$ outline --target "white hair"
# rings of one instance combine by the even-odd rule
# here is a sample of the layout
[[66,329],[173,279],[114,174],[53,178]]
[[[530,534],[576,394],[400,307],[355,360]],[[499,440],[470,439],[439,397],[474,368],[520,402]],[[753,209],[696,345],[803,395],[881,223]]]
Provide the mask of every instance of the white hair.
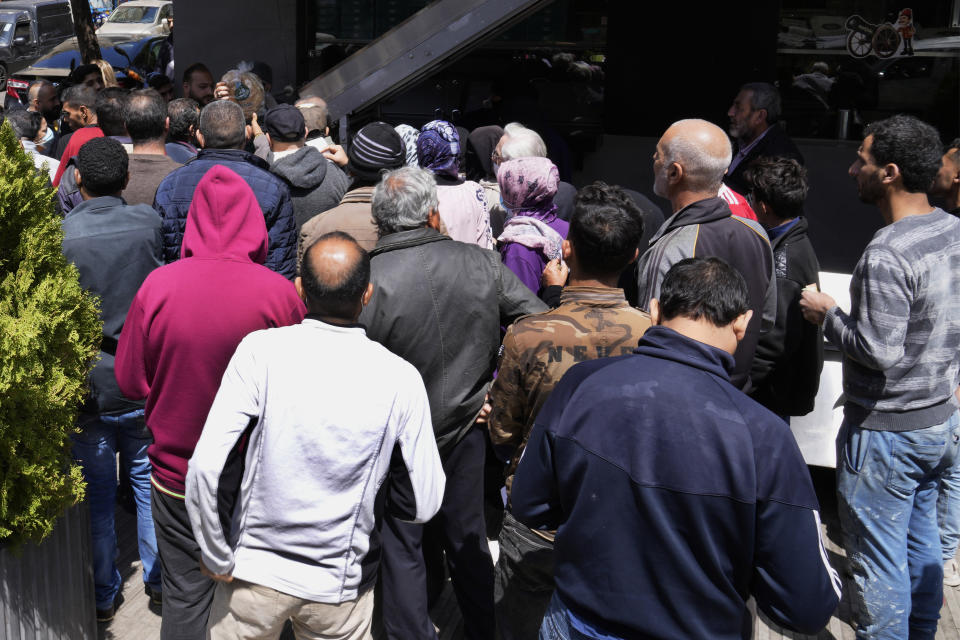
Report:
[[547,157],[547,148],[541,136],[536,132],[516,122],[511,122],[505,126],[503,135],[506,139],[501,147],[500,154],[503,161],[527,157]]
[[[688,187],[692,190],[705,192],[718,191],[724,175],[732,160],[732,148],[728,138],[724,135],[724,149],[721,155],[713,155],[695,140],[676,133],[672,138],[662,145],[663,165],[667,166],[675,162],[683,167]],[[687,119],[675,122],[670,128],[680,125],[693,123],[714,125],[706,121],[697,119]]]
[[438,201],[435,177],[431,171],[415,167],[403,167],[392,171],[385,172],[373,191],[371,207],[373,217],[381,237],[396,232],[420,228],[426,225],[430,212],[438,207]]

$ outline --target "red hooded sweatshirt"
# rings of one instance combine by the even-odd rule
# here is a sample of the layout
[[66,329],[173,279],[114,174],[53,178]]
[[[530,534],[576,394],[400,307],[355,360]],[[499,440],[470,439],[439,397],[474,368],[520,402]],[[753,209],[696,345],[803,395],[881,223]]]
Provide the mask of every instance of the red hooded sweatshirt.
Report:
[[65,170],[70,159],[78,154],[81,147],[87,142],[92,139],[105,136],[102,131],[98,126],[88,126],[77,130],[72,134],[60,161],[60,163],[54,177],[53,186],[58,188],[64,170]]
[[228,363],[242,338],[256,330],[300,323],[306,311],[291,282],[262,265],[267,255],[268,239],[264,216],[249,185],[233,171],[219,165],[208,171],[196,188],[188,214],[182,247],[182,259],[153,271],[144,282],[133,301],[120,337],[114,372],[120,389],[129,399],[146,399],[145,416],[155,441],[147,451],[153,466],[152,484],[165,493],[182,499],[187,467]]

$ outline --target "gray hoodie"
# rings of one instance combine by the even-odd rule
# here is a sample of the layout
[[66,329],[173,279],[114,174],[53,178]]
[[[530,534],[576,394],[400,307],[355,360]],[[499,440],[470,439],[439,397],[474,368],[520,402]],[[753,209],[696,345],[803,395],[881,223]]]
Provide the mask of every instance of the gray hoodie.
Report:
[[271,163],[271,172],[285,180],[290,185],[291,197],[294,209],[296,229],[298,233],[304,223],[314,216],[338,205],[349,186],[349,180],[342,170],[326,158],[315,147],[305,146],[304,147]]

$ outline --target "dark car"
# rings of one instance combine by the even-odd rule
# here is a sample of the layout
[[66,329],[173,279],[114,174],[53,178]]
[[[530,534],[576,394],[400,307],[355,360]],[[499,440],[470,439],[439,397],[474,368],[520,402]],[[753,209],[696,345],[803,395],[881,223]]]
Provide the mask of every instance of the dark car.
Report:
[[31,64],[34,60],[48,52],[73,34],[73,25],[69,3],[63,0],[41,0],[25,1],[21,0],[0,3],[0,90],[5,89],[8,75],[14,73]]
[[[156,67],[159,48],[165,39],[162,35],[137,39],[98,37],[103,59],[112,65],[117,74],[118,81],[124,84],[124,79],[137,86],[142,86],[147,74]],[[33,65],[16,73],[15,77],[27,82],[39,79],[46,79],[59,84],[78,66],[82,64],[76,38],[72,37],[53,49],[50,53],[36,61]]]

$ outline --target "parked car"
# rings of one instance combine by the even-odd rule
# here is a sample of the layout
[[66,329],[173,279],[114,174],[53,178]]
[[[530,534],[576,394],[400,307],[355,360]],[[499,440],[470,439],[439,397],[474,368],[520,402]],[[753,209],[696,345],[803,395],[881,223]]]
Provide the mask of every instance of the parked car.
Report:
[[[103,59],[110,63],[116,71],[118,80],[123,84],[125,80],[131,85],[142,86],[147,74],[155,68],[160,47],[165,38],[159,35],[139,39],[98,37]],[[47,55],[39,59],[32,65],[15,74],[15,78],[28,82],[39,79],[46,79],[56,83],[62,82],[82,61],[78,48],[77,41],[75,37],[63,42]]]
[[124,36],[129,37],[141,37],[153,35],[167,35],[170,31],[167,24],[167,19],[173,17],[173,3],[169,0],[132,0],[117,7],[97,30],[98,36],[102,35],[116,37]]
[[69,3],[64,0],[50,0],[28,1],[20,0],[0,3],[0,91],[5,89],[8,75],[32,64],[35,60],[51,50],[73,34],[73,25]]

